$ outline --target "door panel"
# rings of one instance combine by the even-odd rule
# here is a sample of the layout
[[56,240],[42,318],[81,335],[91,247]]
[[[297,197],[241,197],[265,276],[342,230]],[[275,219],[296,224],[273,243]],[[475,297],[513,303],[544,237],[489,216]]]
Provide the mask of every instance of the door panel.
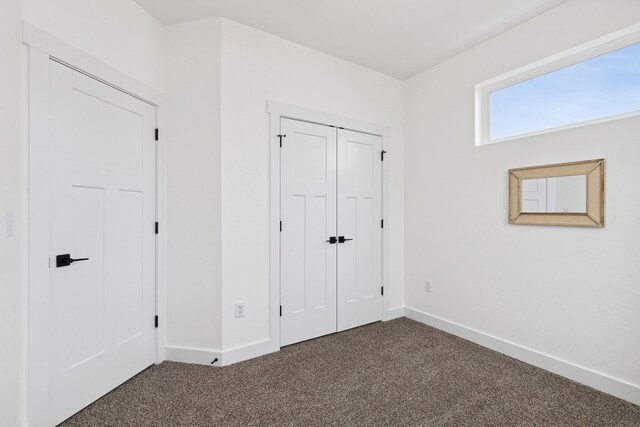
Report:
[[382,303],[381,288],[382,284],[381,215],[381,196],[382,168],[380,158],[382,147],[382,137],[342,129],[338,129],[338,235],[350,240],[338,244],[338,284],[337,288],[338,308],[338,331],[381,320],[382,316]]
[[145,324],[143,317],[144,311],[144,282],[140,280],[144,273],[144,252],[143,243],[140,237],[144,233],[143,212],[144,207],[143,192],[119,190],[115,195],[116,214],[113,218],[116,230],[113,236],[113,263],[119,267],[112,272],[115,293],[118,297],[118,309],[116,335],[116,341],[120,346],[143,333]]
[[336,134],[334,128],[287,119],[281,119],[281,132],[286,135],[281,152],[281,218],[283,226],[281,236],[281,300],[282,306],[281,329],[281,346],[336,332],[336,245],[325,242],[336,233]]
[[524,180],[522,183],[522,207],[524,212],[547,212],[547,180],[544,178],[540,179],[536,179]]
[[[52,198],[51,275],[51,395],[52,423],[57,424],[155,362],[155,186],[155,140],[156,112],[154,107],[60,64],[52,61],[50,111],[52,158],[51,190]],[[71,258],[90,258],[56,269],[57,254],[71,254]]]

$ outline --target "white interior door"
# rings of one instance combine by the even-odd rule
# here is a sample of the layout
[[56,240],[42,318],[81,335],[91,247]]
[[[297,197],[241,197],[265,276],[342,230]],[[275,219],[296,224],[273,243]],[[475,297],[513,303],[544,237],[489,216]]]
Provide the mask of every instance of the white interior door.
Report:
[[[50,119],[52,152],[51,197],[52,202],[50,275],[51,291],[50,407],[53,425],[59,423],[155,362],[155,140],[156,112],[155,107],[62,65],[51,61]],[[58,255],[68,255],[73,259],[89,258],[58,267]]]
[[337,289],[338,305],[338,331],[381,320],[382,316],[382,273],[381,269],[382,261],[381,223],[382,213],[381,197],[382,167],[381,157],[382,137],[347,130],[338,129],[338,233],[339,237],[338,250],[338,285]]
[[281,345],[286,345],[331,333],[336,331],[336,243],[326,242],[336,235],[336,131],[333,127],[286,119],[281,119],[281,133],[285,136],[281,153],[281,218],[282,222],[281,243]]

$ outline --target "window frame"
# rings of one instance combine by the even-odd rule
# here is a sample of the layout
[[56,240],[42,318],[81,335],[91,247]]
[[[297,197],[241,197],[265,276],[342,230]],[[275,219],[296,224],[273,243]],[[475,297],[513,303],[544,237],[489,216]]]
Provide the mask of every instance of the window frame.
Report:
[[510,136],[491,140],[491,122],[490,99],[491,93],[588,60],[631,45],[640,42],[640,24],[635,24],[631,26],[535,62],[484,81],[475,85],[475,147],[514,140],[599,123],[617,120],[640,115],[640,109],[633,111],[574,123]]

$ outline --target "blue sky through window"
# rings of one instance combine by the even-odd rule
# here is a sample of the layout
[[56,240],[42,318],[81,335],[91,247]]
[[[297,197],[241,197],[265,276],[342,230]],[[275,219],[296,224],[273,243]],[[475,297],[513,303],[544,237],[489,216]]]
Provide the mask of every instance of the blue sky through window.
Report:
[[490,93],[491,136],[493,140],[553,128],[634,111],[640,110],[640,42],[605,54],[494,92]]

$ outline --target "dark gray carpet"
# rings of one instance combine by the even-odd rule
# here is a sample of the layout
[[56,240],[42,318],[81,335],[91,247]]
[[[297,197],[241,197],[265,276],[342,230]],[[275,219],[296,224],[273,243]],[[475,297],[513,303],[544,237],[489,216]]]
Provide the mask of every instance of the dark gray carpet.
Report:
[[277,353],[223,368],[166,362],[148,369],[68,420],[64,425],[79,426],[351,426],[640,426],[640,407],[610,396],[408,319],[400,319],[371,325],[287,347]]

